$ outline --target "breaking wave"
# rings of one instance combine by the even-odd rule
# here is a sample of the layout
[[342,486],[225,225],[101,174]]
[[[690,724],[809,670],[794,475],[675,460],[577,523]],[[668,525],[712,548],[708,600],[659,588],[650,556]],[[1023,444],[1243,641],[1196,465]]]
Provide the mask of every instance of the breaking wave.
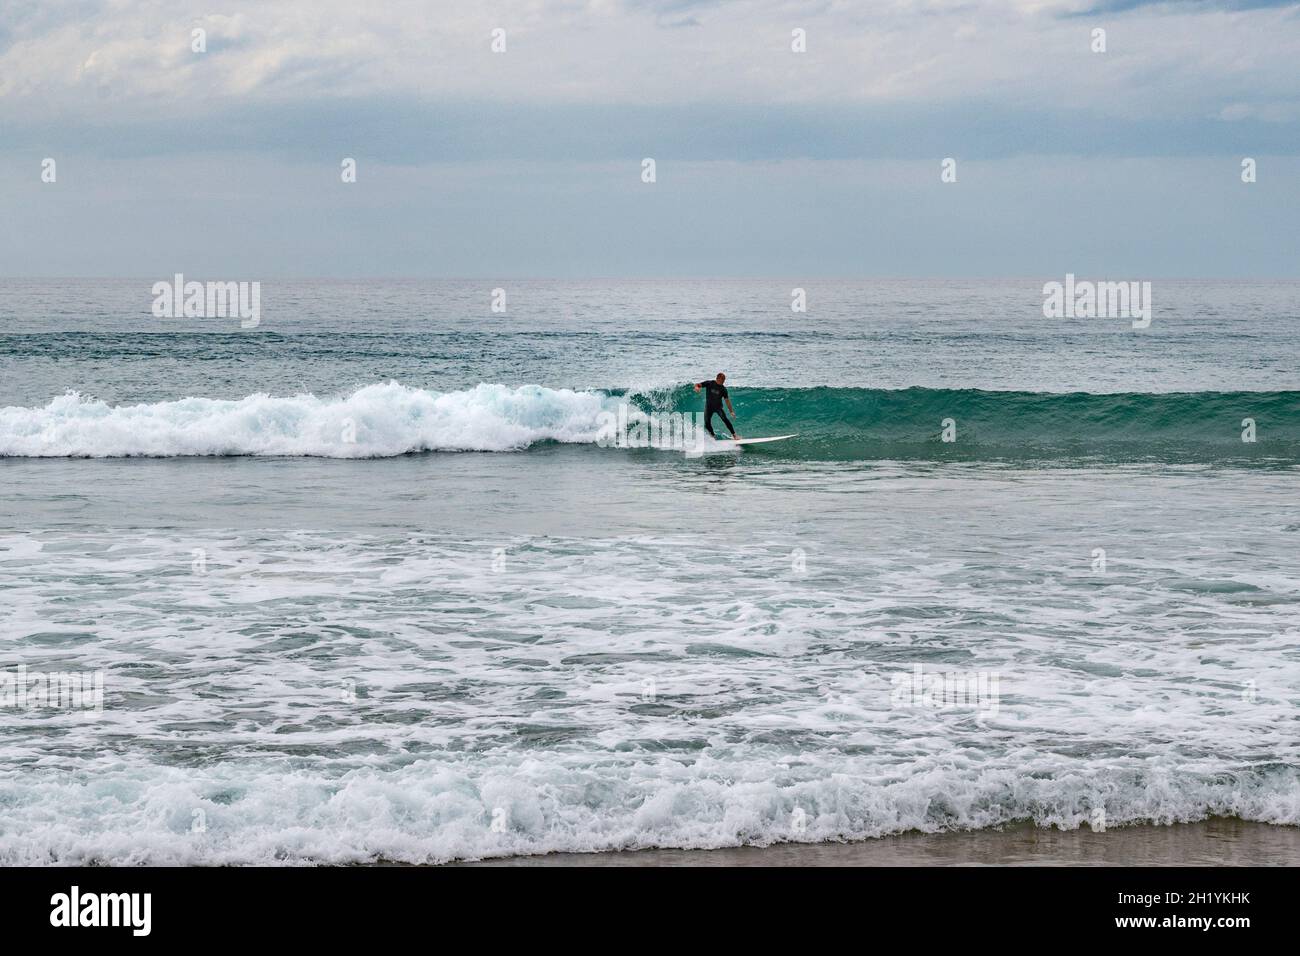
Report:
[[[484,384],[465,390],[439,392],[390,383],[365,386],[337,397],[251,395],[235,401],[197,397],[147,404],[113,406],[71,391],[41,407],[0,408],[0,457],[316,456],[346,458],[374,458],[433,451],[520,451],[544,442],[595,444],[621,402],[631,405],[633,422],[641,414],[699,411],[701,402],[688,385],[648,393]],[[951,459],[1262,460],[1300,463],[1300,391],[1161,393],[1044,393],[965,389],[761,388],[734,391],[740,431],[749,436],[797,432],[797,439],[760,449],[762,454],[809,460]]]

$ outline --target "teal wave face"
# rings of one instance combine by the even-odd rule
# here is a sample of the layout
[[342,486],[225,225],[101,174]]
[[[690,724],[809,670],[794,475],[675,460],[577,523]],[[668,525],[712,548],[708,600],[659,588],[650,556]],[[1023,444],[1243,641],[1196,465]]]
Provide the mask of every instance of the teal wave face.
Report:
[[[1300,391],[1163,393],[1059,393],[911,388],[898,390],[822,387],[801,389],[732,389],[738,431],[747,436],[798,432],[798,438],[762,449],[762,453],[813,460],[908,459],[1010,459],[1014,460],[1073,459],[1132,461],[1300,463]],[[643,411],[699,411],[703,403],[688,385],[667,394],[629,396]]]

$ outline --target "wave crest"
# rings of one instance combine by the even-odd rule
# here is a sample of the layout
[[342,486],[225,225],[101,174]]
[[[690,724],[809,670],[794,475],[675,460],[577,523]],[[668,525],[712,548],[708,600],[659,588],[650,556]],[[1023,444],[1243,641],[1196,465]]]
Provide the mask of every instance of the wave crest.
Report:
[[422,451],[505,451],[522,449],[540,441],[594,443],[599,432],[600,413],[613,407],[612,400],[601,392],[581,392],[530,385],[515,388],[485,383],[471,389],[441,393],[392,383],[363,386],[345,397],[319,398],[308,393],[284,398],[257,393],[235,401],[193,397],[173,401],[117,407],[70,392],[39,408],[11,407],[0,409],[0,457],[315,456],[345,458],[387,457]]

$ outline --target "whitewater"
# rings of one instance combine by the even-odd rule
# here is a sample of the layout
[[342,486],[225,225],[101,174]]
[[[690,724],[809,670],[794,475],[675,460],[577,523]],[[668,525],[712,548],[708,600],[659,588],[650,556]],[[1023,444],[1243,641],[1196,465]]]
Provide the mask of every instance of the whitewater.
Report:
[[363,387],[342,398],[321,398],[308,394],[285,397],[257,394],[236,401],[191,397],[175,401],[115,407],[73,392],[53,399],[42,408],[0,408],[0,456],[94,457],[263,455],[340,457],[385,457],[424,451],[514,451],[544,440],[581,443],[595,442],[599,432],[599,412],[614,408],[608,396],[532,386],[514,387],[484,384],[467,391],[439,393],[392,383]]

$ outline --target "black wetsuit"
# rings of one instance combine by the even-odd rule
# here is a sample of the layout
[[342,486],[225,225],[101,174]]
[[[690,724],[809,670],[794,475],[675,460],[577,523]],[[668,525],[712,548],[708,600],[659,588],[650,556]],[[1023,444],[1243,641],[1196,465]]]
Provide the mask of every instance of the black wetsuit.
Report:
[[699,382],[699,387],[705,390],[706,397],[705,416],[705,428],[709,435],[716,438],[712,425],[712,417],[717,414],[734,438],[735,432],[734,427],[723,411],[723,400],[728,397],[728,391],[725,386],[711,380]]

